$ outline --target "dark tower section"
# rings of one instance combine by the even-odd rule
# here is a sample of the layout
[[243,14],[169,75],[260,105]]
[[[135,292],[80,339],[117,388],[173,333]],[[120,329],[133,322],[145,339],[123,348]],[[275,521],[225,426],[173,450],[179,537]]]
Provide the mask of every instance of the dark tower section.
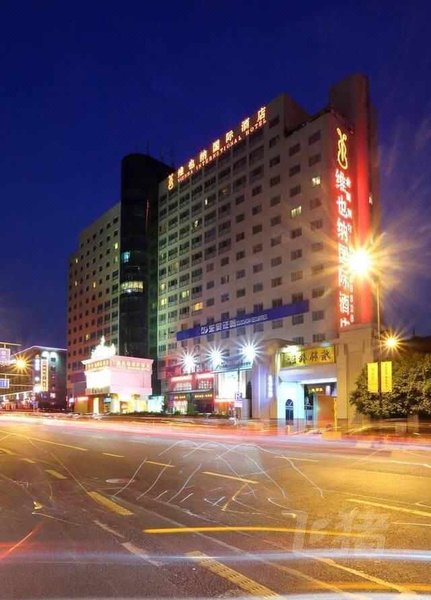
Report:
[[153,391],[158,394],[157,359],[157,312],[158,250],[158,185],[173,169],[148,155],[138,154],[129,154],[122,159],[121,182],[120,299],[119,355],[153,358]]

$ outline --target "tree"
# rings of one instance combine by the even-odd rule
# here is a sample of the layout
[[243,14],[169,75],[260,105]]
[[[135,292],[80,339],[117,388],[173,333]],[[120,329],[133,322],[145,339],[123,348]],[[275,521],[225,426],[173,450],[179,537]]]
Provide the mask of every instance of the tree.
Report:
[[359,412],[374,418],[390,418],[405,417],[415,414],[431,416],[431,354],[410,353],[401,355],[393,361],[393,387],[392,392],[379,395],[370,393],[367,388],[368,384],[367,367],[363,369],[356,383],[356,389],[351,393],[350,403],[356,407]]

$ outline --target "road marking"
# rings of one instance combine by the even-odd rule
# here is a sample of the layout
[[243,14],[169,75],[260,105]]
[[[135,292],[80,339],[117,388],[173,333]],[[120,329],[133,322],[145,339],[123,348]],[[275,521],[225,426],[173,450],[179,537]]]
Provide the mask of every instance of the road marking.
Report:
[[398,591],[399,592],[404,594],[407,593],[411,593],[411,589],[402,585],[399,585],[377,577],[368,574],[360,570],[342,565],[337,563],[333,560],[328,558],[313,556],[312,558],[317,561],[329,566],[339,569],[348,573],[354,575],[383,587]]
[[54,477],[58,479],[64,480],[68,478],[54,469],[45,469],[45,471]]
[[299,461],[310,462],[317,463],[320,461],[315,459],[301,458],[292,457],[280,456],[276,456],[276,458],[281,459]]
[[219,532],[270,532],[293,533],[304,533],[312,535],[319,535],[337,537],[354,537],[365,538],[373,534],[349,533],[339,531],[292,528],[269,526],[200,526],[192,527],[152,528],[144,529],[143,532],[150,534],[175,534],[202,533],[206,532],[210,533]]
[[16,453],[6,448],[1,447],[0,450],[0,452],[2,452],[8,455],[16,455]]
[[122,534],[109,527],[109,526],[97,520],[92,521],[101,528],[110,533],[116,536],[124,539],[125,536]]
[[187,556],[197,561],[200,566],[223,578],[236,585],[236,586],[252,595],[262,597],[260,598],[276,597],[280,596],[272,590],[235,570],[217,561],[198,551],[186,553]]
[[151,464],[166,467],[173,468],[174,466],[175,465],[163,463],[155,461],[147,460],[146,459],[145,464]]
[[162,562],[151,559],[147,553],[142,549],[130,542],[121,543],[121,545],[131,553],[138,556],[149,563],[155,566],[159,567],[163,565]]
[[22,458],[19,460],[26,462],[30,464],[36,464],[36,461],[33,460],[29,458]]
[[230,499],[226,501],[226,502],[221,508],[222,511],[225,512],[230,503],[236,501],[238,495],[240,494],[247,484],[245,482],[235,493]]
[[259,482],[257,481],[244,478],[235,476],[227,475],[219,473],[207,471],[203,471],[202,473],[205,474],[218,477],[230,479],[247,483],[258,484]]
[[91,491],[86,493],[94,500],[105,507],[114,512],[123,516],[133,515],[133,512],[130,511],[122,506],[99,493],[94,491]]
[[[342,590],[363,590],[367,591],[378,590],[382,591],[382,584],[377,583],[373,586],[366,582],[361,582],[341,581],[339,582],[334,582],[332,583]],[[408,593],[412,594],[414,592],[431,591],[431,584],[415,583],[409,584]]]
[[122,458],[124,458],[124,455],[120,455],[112,453],[107,452],[103,452],[101,453],[107,456]]
[[[30,437],[23,434],[13,433],[9,434],[12,435],[23,438],[27,440],[35,441],[54,445],[73,449],[81,451],[88,451],[88,449],[76,446],[65,444],[39,438]],[[3,430],[4,431],[0,431],[0,433],[8,433]]]
[[350,502],[364,505],[373,506],[389,510],[411,514],[419,515],[420,516],[431,517],[431,512],[417,510],[400,507],[374,502],[368,501],[349,498],[347,501]]

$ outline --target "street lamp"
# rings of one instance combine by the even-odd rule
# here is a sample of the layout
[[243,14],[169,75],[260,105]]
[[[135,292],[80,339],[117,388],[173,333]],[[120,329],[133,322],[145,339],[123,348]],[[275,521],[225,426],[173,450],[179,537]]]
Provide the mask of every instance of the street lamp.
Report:
[[382,347],[388,350],[395,350],[399,347],[400,341],[398,337],[392,334],[387,335],[384,339],[382,336],[381,317],[380,282],[380,279],[374,268],[374,258],[372,253],[363,247],[353,252],[350,257],[349,265],[352,276],[368,280],[373,284],[375,293],[376,305],[377,333],[378,342],[377,346],[378,392],[380,410],[382,406],[381,374],[380,373],[382,358]]

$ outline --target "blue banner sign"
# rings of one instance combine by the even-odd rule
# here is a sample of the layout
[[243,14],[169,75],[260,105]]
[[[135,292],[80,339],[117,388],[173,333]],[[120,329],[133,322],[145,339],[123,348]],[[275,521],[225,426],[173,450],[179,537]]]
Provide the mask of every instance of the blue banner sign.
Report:
[[281,306],[257,312],[235,317],[222,321],[201,325],[182,331],[176,332],[176,340],[180,341],[196,337],[203,336],[223,331],[235,329],[239,327],[244,327],[258,323],[269,321],[308,312],[309,310],[309,301],[305,300],[297,303]]

